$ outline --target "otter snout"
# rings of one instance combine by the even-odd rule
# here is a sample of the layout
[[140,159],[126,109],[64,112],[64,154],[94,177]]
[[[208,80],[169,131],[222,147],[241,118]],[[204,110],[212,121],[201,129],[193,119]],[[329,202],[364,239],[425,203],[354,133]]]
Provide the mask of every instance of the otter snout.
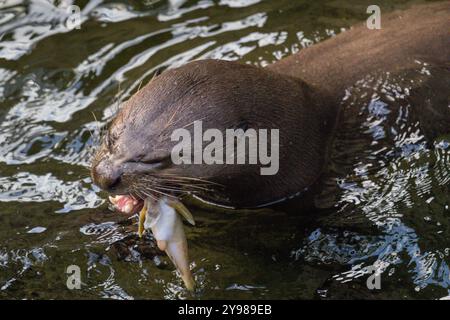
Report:
[[93,164],[91,170],[91,176],[94,183],[102,189],[109,192],[116,192],[121,181],[122,172],[121,168],[113,165],[107,158],[103,160]]

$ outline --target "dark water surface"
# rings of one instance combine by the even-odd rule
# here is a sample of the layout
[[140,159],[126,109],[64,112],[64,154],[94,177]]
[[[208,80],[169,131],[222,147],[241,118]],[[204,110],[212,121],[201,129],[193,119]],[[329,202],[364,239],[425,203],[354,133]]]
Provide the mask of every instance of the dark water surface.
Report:
[[[98,132],[113,115],[119,103],[125,100],[158,71],[196,59],[210,58],[234,60],[264,66],[334,35],[367,16],[365,12],[370,1],[213,0],[190,1],[80,1],[82,26],[80,30],[68,30],[63,24],[67,18],[64,2],[4,0],[0,5],[0,298],[51,298],[172,299],[189,297],[167,258],[154,248],[149,235],[146,242],[136,240],[136,219],[126,220],[108,209],[104,194],[92,186],[87,167]],[[302,209],[296,214],[275,210],[233,213],[204,208],[193,210],[198,226],[188,228],[192,268],[199,287],[195,298],[441,298],[449,295],[450,229],[450,137],[442,136],[426,139],[409,109],[420,107],[407,104],[408,84],[389,75],[361,76],[361,80],[349,89],[343,104],[345,119],[344,128],[335,142],[332,162],[316,202],[322,210]],[[70,265],[79,265],[83,282],[81,290],[67,290],[65,269]],[[368,290],[366,283],[371,267],[381,272],[381,290]],[[384,11],[406,7],[419,1],[377,1]],[[420,77],[440,79],[441,75],[422,62],[417,60]]]

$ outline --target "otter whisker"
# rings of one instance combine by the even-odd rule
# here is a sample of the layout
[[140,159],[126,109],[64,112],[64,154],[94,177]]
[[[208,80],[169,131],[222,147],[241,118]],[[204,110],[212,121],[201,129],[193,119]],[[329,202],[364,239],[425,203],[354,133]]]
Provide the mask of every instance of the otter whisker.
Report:
[[144,193],[139,192],[139,198],[144,199],[149,198],[155,201],[159,200],[158,199],[157,197],[149,193],[142,192]]
[[130,187],[130,195],[135,196],[137,196],[137,198],[141,198],[142,195],[141,195],[139,191],[132,187],[131,189]]
[[180,188],[161,186],[156,186],[153,188],[159,189],[157,190],[162,190],[178,192],[182,192],[186,191]]
[[[158,200],[155,196],[150,193],[147,192],[143,189],[139,191],[135,190],[134,191],[134,192],[139,193],[139,198],[143,199],[147,198],[151,198],[156,201]],[[142,197],[142,195],[143,193],[144,197]],[[142,192],[142,194],[140,193]]]
[[137,90],[136,93],[140,91],[143,80],[142,78],[140,82]]
[[[182,128],[186,128],[193,125],[196,121],[202,121],[206,119],[206,117],[204,117],[193,121],[189,123],[184,125]],[[174,125],[181,121],[182,120],[184,119],[179,119],[181,120],[175,121]]]
[[[170,191],[177,191],[181,192],[188,191],[211,191],[210,184],[190,183],[188,180],[188,182],[181,180],[173,180],[175,181],[167,180],[160,180],[162,181],[157,181],[162,184],[164,188],[170,188]],[[147,179],[144,178],[143,181],[150,181],[154,183],[156,181]],[[182,188],[180,187],[184,187],[184,189]]]
[[171,184],[189,186],[193,186],[193,185],[201,187],[216,186],[224,187],[223,185],[218,183],[198,178],[187,177],[177,176],[169,174],[156,174],[154,175],[148,174],[141,177],[140,179],[144,181],[151,182],[161,181],[161,182],[166,184]]
[[160,178],[169,177],[172,179],[176,180],[195,181],[196,181],[208,184],[224,186],[222,184],[215,182],[207,180],[200,178],[190,177],[182,176],[171,174],[167,174],[161,173],[163,174],[158,174],[157,177],[162,177]]
[[190,185],[185,185],[186,188],[178,188],[163,186],[158,186],[155,188],[163,190],[176,192],[180,193],[184,193],[191,192],[196,193],[202,191],[211,191],[210,189],[204,188],[199,187]]
[[166,130],[169,126],[173,124],[173,120],[176,114],[181,110],[182,106],[181,104],[180,106],[178,106],[169,119],[167,123],[164,127],[162,131],[161,129],[161,132],[165,132],[163,131]]
[[176,196],[160,191],[157,190],[153,188],[146,186],[145,188],[151,192],[154,192],[168,197],[175,198],[176,198]]
[[95,143],[95,138],[93,132],[90,128],[86,127],[89,133],[93,143]]
[[[148,181],[157,181],[162,182],[168,184],[178,185],[180,184],[189,185],[193,184],[193,182],[180,179],[149,179],[143,178],[143,180]],[[198,185],[208,185],[210,184],[202,183],[195,183]]]
[[94,122],[95,120],[97,127],[97,129],[100,133],[101,129],[99,123],[96,117],[94,112],[91,111],[92,116],[93,114]]
[[179,198],[175,195],[171,194],[161,191],[157,190],[153,188],[149,189],[153,192],[154,192],[167,197],[176,199]]
[[114,106],[114,110],[113,110],[115,114],[117,114],[120,108],[119,105],[120,95],[122,91],[121,88],[121,83],[119,80],[118,85],[118,89],[116,95],[116,100]]
[[[179,184],[182,186],[186,187],[186,189],[190,189],[189,191],[197,190],[198,191],[211,191],[211,189],[197,185],[189,184]],[[185,191],[184,189],[183,191]]]

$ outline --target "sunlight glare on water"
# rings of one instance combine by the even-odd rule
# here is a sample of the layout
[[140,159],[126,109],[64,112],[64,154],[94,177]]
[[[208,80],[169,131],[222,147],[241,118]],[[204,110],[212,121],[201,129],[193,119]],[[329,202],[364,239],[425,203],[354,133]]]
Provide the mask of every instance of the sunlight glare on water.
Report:
[[[173,0],[113,1],[92,0],[74,3],[81,6],[81,28],[72,30],[66,27],[71,1],[34,0],[30,1],[4,0],[0,5],[0,298],[15,299],[29,298],[183,299],[190,297],[166,256],[156,248],[150,234],[141,242],[136,237],[136,216],[127,220],[108,209],[107,195],[93,185],[89,176],[90,158],[101,133],[120,105],[158,72],[197,59],[226,59],[263,67],[346,30],[353,23],[365,19],[367,4],[356,1]],[[344,128],[333,145],[335,152],[319,198],[329,217],[326,223],[305,219],[309,211],[297,216],[277,211],[236,214],[198,208],[194,213],[198,225],[187,228],[193,272],[199,288],[193,298],[220,298],[441,298],[449,295],[449,230],[450,136],[428,138],[420,127],[408,99],[411,83],[384,74],[364,76],[348,90],[343,102]],[[68,290],[65,269],[70,265],[81,267],[83,285],[81,290]],[[381,290],[369,291],[365,285],[370,266],[382,272]],[[421,81],[442,76],[418,60],[416,71]],[[400,9],[415,1],[378,1]]]

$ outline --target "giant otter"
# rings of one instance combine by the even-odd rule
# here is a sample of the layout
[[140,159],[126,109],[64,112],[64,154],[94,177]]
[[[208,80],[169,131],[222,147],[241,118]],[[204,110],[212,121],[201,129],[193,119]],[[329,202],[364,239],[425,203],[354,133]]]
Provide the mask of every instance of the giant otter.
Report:
[[[329,146],[339,126],[340,105],[348,87],[367,74],[386,73],[403,76],[418,68],[418,61],[448,74],[450,57],[450,5],[446,3],[432,4],[382,16],[382,30],[370,30],[362,23],[350,30],[264,68],[225,61],[207,60],[191,62],[181,67],[163,72],[125,102],[111,124],[102,144],[98,149],[92,164],[92,177],[94,182],[109,193],[132,195],[120,199],[122,211],[135,212],[141,205],[141,200],[149,195],[156,198],[167,195],[181,198],[187,194],[193,194],[203,200],[231,207],[258,207],[294,196],[317,181],[329,157]],[[214,128],[223,131],[228,128],[279,129],[279,171],[273,175],[260,175],[260,165],[194,164],[174,165],[171,160],[171,151],[177,142],[170,139],[174,129],[185,128],[192,131],[194,121],[202,121],[203,129]],[[426,132],[445,132],[449,129],[450,111],[448,100],[448,77],[442,80],[444,92],[439,92],[442,98],[433,100],[433,104],[423,104],[426,109],[415,112],[424,115],[423,123],[431,126]],[[427,83],[420,82],[412,87],[411,98],[422,95],[421,87]],[[421,97],[424,101],[430,97]]]
[[[151,229],[160,249],[165,250],[178,269],[187,289],[193,290],[195,283],[190,270],[186,236],[176,211],[193,223],[193,218],[181,201],[192,195],[214,204],[237,208],[264,206],[297,196],[307,189],[314,189],[337,158],[342,157],[337,141],[343,136],[352,141],[349,136],[364,118],[352,117],[362,111],[358,105],[366,103],[365,99],[379,89],[385,91],[387,98],[407,104],[406,106],[391,105],[399,108],[400,113],[414,113],[412,121],[419,123],[423,132],[432,140],[438,134],[450,132],[450,113],[448,91],[450,84],[449,64],[450,58],[450,4],[445,3],[417,7],[382,17],[382,30],[371,30],[361,25],[265,68],[224,61],[207,60],[191,62],[179,68],[165,71],[126,101],[112,122],[93,160],[91,172],[94,183],[116,196],[109,199],[118,210],[130,214],[140,210],[139,235],[146,225]],[[244,151],[244,164],[237,164],[227,158],[212,164],[195,160],[195,156],[212,145],[213,136],[200,138],[200,145],[178,150],[178,143],[172,136],[180,128],[195,138],[199,122],[203,132],[212,128],[221,133],[232,129],[245,134],[251,131],[278,130],[279,136],[263,149],[276,157],[275,171],[267,175],[262,174],[268,163],[263,161],[250,162],[250,146]],[[387,116],[390,112],[381,101],[374,99],[368,107],[374,117],[385,116],[386,121],[396,122],[400,128],[405,128],[404,117]],[[375,136],[368,149],[376,145],[379,149],[373,154],[378,154],[385,149],[379,137],[386,134],[370,123],[366,130]],[[214,149],[215,157],[230,146],[233,161],[243,154],[236,140]],[[173,152],[176,148],[179,156],[194,154],[194,163],[174,161]],[[397,151],[393,148],[384,156],[395,157]],[[393,136],[392,143],[396,143],[395,126],[391,126]],[[355,149],[348,145],[343,148]]]

